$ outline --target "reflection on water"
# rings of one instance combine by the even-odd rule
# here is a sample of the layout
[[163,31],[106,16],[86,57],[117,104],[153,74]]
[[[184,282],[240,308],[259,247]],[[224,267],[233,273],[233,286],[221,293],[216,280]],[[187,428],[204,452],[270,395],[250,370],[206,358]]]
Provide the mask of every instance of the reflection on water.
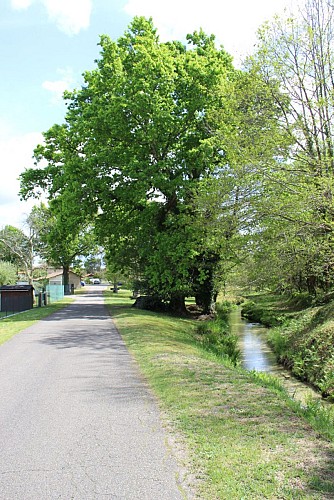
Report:
[[242,354],[242,364],[245,369],[270,372],[277,369],[277,365],[275,357],[273,353],[267,344],[265,339],[266,329],[258,325],[250,323],[246,323],[244,326],[244,332],[242,336],[240,336],[240,347]]
[[236,308],[230,313],[229,321],[232,333],[239,337],[239,348],[241,352],[241,364],[244,369],[249,370],[253,370],[271,373],[278,377],[290,396],[300,401],[305,402],[311,397],[313,398],[322,399],[320,394],[313,390],[312,388],[291,376],[290,372],[277,363],[275,355],[269,346],[266,340],[268,329],[258,324],[250,323],[241,318],[240,309]]
[[267,343],[266,340],[267,329],[259,324],[249,323],[241,318],[240,309],[236,309],[231,312],[229,320],[232,332],[239,337],[239,347],[241,351],[241,359],[242,367],[248,370],[253,370],[269,372],[276,371],[279,367],[274,354]]

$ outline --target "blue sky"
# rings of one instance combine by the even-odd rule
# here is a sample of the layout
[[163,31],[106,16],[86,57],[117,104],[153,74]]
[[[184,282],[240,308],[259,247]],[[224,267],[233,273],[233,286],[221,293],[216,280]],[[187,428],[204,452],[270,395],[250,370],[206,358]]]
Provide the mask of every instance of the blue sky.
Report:
[[186,34],[202,27],[205,32],[215,34],[219,43],[239,61],[247,53],[251,52],[255,41],[255,33],[260,24],[282,10],[286,0],[197,0],[0,0],[0,58],[1,62],[0,101],[0,229],[7,223],[24,229],[24,221],[34,202],[20,202],[18,195],[19,185],[18,176],[24,169],[33,166],[32,157],[34,147],[43,140],[41,134],[54,124],[63,122],[65,108],[61,97],[64,90],[80,87],[83,72],[94,67],[94,61],[99,55],[99,34],[107,34],[115,40],[124,32],[134,15],[152,16],[162,40],[171,39],[184,39]]

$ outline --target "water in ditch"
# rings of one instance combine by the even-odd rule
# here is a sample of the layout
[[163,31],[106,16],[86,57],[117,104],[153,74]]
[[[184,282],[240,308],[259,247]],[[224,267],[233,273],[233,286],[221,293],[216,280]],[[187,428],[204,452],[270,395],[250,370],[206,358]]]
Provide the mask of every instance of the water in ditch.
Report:
[[267,343],[267,329],[259,324],[250,323],[241,318],[240,308],[236,308],[230,313],[229,321],[232,333],[236,334],[239,339],[239,348],[241,352],[241,364],[244,369],[270,373],[276,376],[292,398],[305,403],[311,398],[317,400],[322,400],[321,395],[306,384],[293,377],[290,372],[277,363],[275,355]]

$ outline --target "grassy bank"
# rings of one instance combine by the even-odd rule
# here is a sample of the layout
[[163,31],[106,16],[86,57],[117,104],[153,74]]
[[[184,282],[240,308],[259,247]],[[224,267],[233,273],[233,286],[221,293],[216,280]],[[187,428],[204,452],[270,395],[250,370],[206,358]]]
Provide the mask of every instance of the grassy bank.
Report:
[[334,301],[326,305],[310,308],[301,313],[287,324],[278,328],[273,329],[269,334],[269,340],[280,362],[289,368],[295,376],[314,385],[324,396],[334,402]]
[[329,442],[331,432],[324,431],[328,438],[321,437],[306,420],[300,407],[291,401],[271,378],[245,372],[205,351],[194,338],[194,321],[161,315],[131,308],[128,292],[118,294],[106,293],[106,302],[119,330],[158,398],[166,416],[166,420],[179,441],[179,448],[189,450],[187,455],[180,453],[180,459],[184,461],[191,472],[189,482],[196,484],[198,499],[258,499],[333,498],[334,492],[333,442]]
[[59,301],[49,305],[45,307],[34,307],[33,309],[23,312],[14,315],[0,320],[0,345],[2,344],[21,331],[26,328],[30,326],[35,322],[45,317],[62,308],[73,300],[74,297],[68,296],[63,299]]
[[324,397],[334,400],[334,301],[325,304],[308,307],[300,300],[286,298],[272,294],[259,294],[246,298],[248,299],[242,306],[242,315],[252,321],[259,322],[269,327],[274,327],[269,332],[268,339],[280,362],[292,371],[293,375],[311,384],[321,392]]
[[255,293],[245,295],[245,299],[241,306],[242,316],[252,322],[257,322],[269,327],[273,327],[278,326],[286,322],[295,317],[298,312],[304,308],[304,302],[300,300],[291,300],[291,298],[278,295],[271,293]]

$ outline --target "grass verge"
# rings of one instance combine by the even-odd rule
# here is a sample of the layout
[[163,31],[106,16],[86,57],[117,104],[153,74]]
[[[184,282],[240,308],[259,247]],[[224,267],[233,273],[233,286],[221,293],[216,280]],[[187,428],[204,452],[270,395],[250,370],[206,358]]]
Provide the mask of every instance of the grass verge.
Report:
[[37,321],[45,317],[62,308],[72,301],[74,297],[66,296],[65,298],[57,302],[50,304],[45,307],[34,307],[33,309],[23,312],[14,315],[1,320],[0,321],[0,345],[7,341],[16,334],[26,328],[30,326]]
[[159,400],[171,426],[189,453],[186,465],[196,479],[197,497],[203,499],[290,499],[333,498],[334,490],[333,442],[320,436],[306,420],[300,406],[290,400],[276,382],[268,377],[257,376],[239,369],[202,349],[194,337],[195,321],[157,314],[132,308],[126,290],[117,295],[107,292],[104,298],[119,331]]

